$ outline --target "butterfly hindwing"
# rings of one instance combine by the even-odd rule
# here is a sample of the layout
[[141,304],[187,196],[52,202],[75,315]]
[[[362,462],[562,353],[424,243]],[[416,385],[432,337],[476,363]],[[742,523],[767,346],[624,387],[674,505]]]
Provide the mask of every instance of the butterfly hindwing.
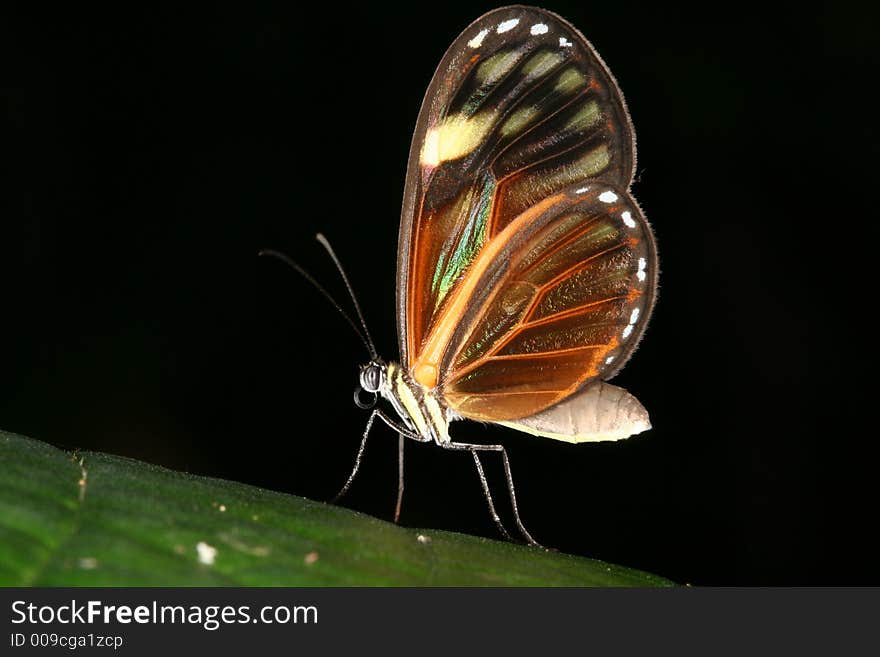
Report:
[[[477,279],[438,366],[444,399],[454,410],[467,417],[488,421],[523,418],[561,401],[594,379],[610,377],[626,361],[638,342],[653,304],[655,268],[649,266],[655,256],[650,231],[637,206],[623,190],[616,191],[603,183],[570,188],[546,200],[540,215],[523,214],[510,225],[501,252],[484,262],[478,257],[468,275]],[[420,355],[412,367],[417,373],[425,355]]]

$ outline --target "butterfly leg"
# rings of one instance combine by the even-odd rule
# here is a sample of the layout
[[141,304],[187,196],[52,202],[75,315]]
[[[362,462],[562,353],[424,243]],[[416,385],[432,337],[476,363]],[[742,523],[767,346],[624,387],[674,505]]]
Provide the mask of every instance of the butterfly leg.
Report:
[[421,437],[414,434],[406,428],[399,425],[382,410],[377,408],[373,410],[367,422],[352,471],[341,490],[332,498],[331,503],[335,503],[345,495],[349,489],[359,469],[363,455],[365,451],[367,440],[374,421],[377,417],[390,427],[403,436],[419,440],[422,440]]
[[404,454],[405,436],[403,433],[399,433],[398,454],[398,493],[394,516],[394,522],[398,523],[401,511],[404,488]]
[[501,534],[509,541],[514,540],[503,525],[494,505],[493,499],[488,484],[480,459],[476,451],[471,451],[489,509],[492,517]]
[[503,461],[511,503],[516,525],[528,544],[537,547],[543,547],[529,534],[520,517],[515,494],[515,488],[509,461],[506,451],[502,445],[490,445],[450,442],[438,442],[442,448],[470,451],[474,459],[477,470],[492,517],[498,527],[505,538],[512,540],[508,532],[504,529],[493,503],[487,480],[478,455],[480,451],[500,452]]

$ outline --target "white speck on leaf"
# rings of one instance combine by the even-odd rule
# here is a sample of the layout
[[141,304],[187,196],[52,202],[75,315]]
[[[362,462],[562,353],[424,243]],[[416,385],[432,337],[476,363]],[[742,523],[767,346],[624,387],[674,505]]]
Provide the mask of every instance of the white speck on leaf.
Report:
[[430,537],[422,534],[418,534],[417,537],[417,541],[422,544],[426,544],[430,542],[431,541]]
[[78,560],[78,565],[80,569],[87,570],[92,570],[98,567],[98,562],[96,558],[92,557],[83,557]]
[[217,553],[217,549],[214,547],[202,541],[195,546],[198,554],[198,561],[203,564],[208,565],[213,565],[215,561]]
[[240,539],[234,532],[224,532],[219,534],[219,538],[225,543],[236,550],[252,556],[265,557],[271,553],[271,549],[267,546],[263,545],[256,545],[250,544]]
[[307,553],[304,557],[304,563],[307,565],[311,565],[317,562],[319,558],[318,552],[314,551]]

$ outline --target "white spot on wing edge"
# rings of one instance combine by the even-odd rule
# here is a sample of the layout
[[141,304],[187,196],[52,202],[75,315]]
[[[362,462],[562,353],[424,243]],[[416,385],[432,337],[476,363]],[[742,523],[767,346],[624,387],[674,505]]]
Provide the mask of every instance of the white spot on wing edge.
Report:
[[643,257],[638,258],[638,266],[637,277],[639,281],[643,282],[646,278],[646,274],[645,270],[647,263],[646,259]]
[[566,37],[560,37],[559,40],[559,45],[562,47],[573,47],[573,43],[569,41]]
[[621,216],[625,225],[630,228],[634,228],[636,226],[636,222],[632,218],[630,211],[624,211]]
[[635,307],[632,311],[631,316],[629,322],[631,324],[635,324],[638,319],[640,313],[640,309]]
[[213,565],[215,561],[217,553],[217,549],[214,547],[202,541],[196,544],[196,548],[198,555],[198,561],[203,564],[208,565]]
[[605,362],[606,364],[610,364],[615,358],[615,356],[613,355],[606,358]]
[[501,22],[498,26],[496,30],[498,34],[501,34],[509,31],[516,27],[519,23],[521,19],[515,18]]
[[624,329],[622,333],[622,338],[624,339],[628,338],[631,334],[633,330],[633,326],[632,324],[628,324]]
[[618,200],[618,197],[616,193],[610,190],[608,190],[599,195],[599,200],[605,203],[612,203]]
[[538,23],[531,26],[530,33],[535,36],[547,33],[549,29],[547,25],[542,23]]
[[585,186],[575,190],[576,195],[577,194],[582,194],[588,192],[590,188],[589,186]]
[[485,37],[488,35],[489,31],[488,29],[483,29],[476,35],[472,39],[468,41],[468,45],[472,48],[476,48],[480,47]]

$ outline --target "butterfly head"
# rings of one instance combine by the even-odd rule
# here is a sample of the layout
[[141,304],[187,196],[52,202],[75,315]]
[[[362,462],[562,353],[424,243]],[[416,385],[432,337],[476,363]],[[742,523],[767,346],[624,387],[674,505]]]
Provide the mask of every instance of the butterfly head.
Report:
[[[382,389],[386,386],[387,378],[387,366],[385,362],[378,358],[374,358],[368,363],[360,367],[359,384],[355,391],[354,399],[357,406],[364,409],[371,408],[375,405]],[[368,394],[368,399],[364,400],[362,393]]]

